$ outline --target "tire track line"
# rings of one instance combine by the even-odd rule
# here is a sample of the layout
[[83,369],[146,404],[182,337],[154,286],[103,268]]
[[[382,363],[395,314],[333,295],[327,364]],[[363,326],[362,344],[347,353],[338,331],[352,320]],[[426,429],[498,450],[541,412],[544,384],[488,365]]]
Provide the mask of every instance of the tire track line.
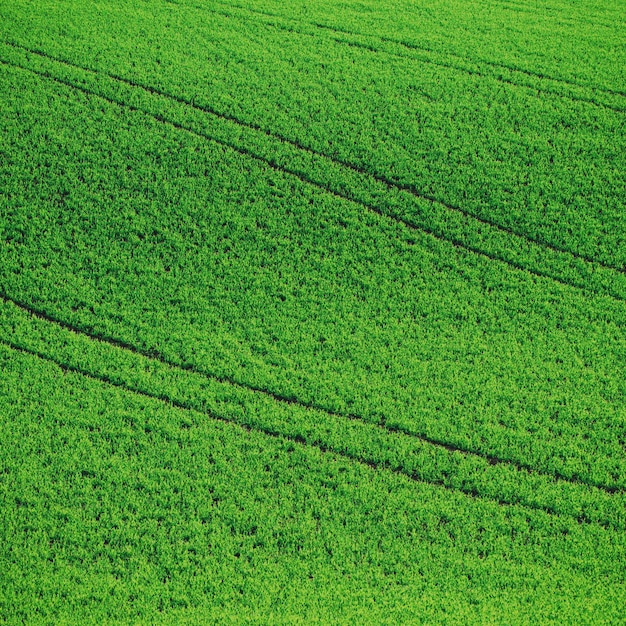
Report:
[[[597,107],[608,109],[617,113],[626,113],[626,108],[622,108],[598,101],[591,98],[574,94],[567,94],[543,87],[539,89],[532,86],[519,83],[501,76],[461,67],[441,60],[436,61],[422,57],[416,57],[380,49],[363,43],[333,37],[333,40],[341,44],[370,51],[371,52],[403,59],[410,59],[421,63],[433,65],[462,72],[468,75],[486,79],[492,79],[504,84],[518,88],[527,89],[533,92],[537,92],[546,93],[561,99],[590,104]],[[423,48],[411,48],[420,51],[430,52],[430,50]],[[292,32],[300,32],[286,28],[284,29]]]
[[233,377],[221,376],[205,371],[190,363],[180,363],[173,361],[155,349],[145,349],[115,337],[108,336],[98,332],[72,324],[54,315],[0,292],[0,299],[15,306],[33,317],[55,325],[74,334],[129,352],[178,371],[192,373],[205,379],[256,393],[279,403],[322,412],[331,417],[359,422],[368,425],[377,426],[392,434],[398,434],[418,440],[426,444],[451,452],[482,459],[492,465],[502,465],[511,467],[518,471],[542,476],[559,481],[598,489],[610,495],[615,494],[626,493],[626,489],[618,486],[601,484],[595,481],[565,475],[557,471],[547,472],[536,468],[532,465],[518,460],[495,456],[418,433],[400,425],[389,424],[384,421],[377,423],[360,415],[335,411],[315,402],[307,402],[237,380]]
[[199,409],[193,406],[170,397],[166,394],[151,393],[142,389],[132,387],[119,380],[59,361],[45,354],[13,342],[0,338],[0,344],[18,353],[32,357],[55,366],[65,373],[75,374],[86,378],[121,390],[146,399],[159,401],[173,408],[206,416],[217,422],[234,425],[249,433],[253,432],[262,434],[284,442],[288,442],[308,448],[316,448],[324,454],[330,454],[367,467],[376,471],[385,471],[406,478],[415,483],[430,485],[443,488],[453,493],[463,494],[475,500],[491,502],[503,508],[520,508],[544,513],[552,517],[573,519],[580,524],[594,524],[609,530],[614,530],[615,526],[604,520],[592,520],[583,514],[578,515],[557,511],[552,507],[522,502],[512,502],[482,493],[474,489],[464,489],[445,484],[443,480],[426,479],[400,467],[394,467],[373,457],[336,449],[319,441],[311,442],[301,435],[291,435],[263,426],[230,419],[213,412]]
[[[54,56],[42,51],[33,49],[14,42],[4,41],[6,45],[80,71],[84,71],[96,76],[103,76],[127,86],[140,89],[150,94],[168,99],[197,111],[262,134],[279,142],[321,159],[325,159],[356,174],[368,177],[383,185],[388,189],[406,192],[419,199],[436,205],[512,237],[518,238],[537,246],[558,254],[567,255],[580,261],[622,274],[626,274],[626,269],[597,260],[590,256],[573,251],[567,248],[538,239],[518,230],[504,226],[495,221],[478,216],[458,206],[441,200],[431,195],[420,192],[414,185],[395,181],[383,175],[372,172],[349,162],[316,150],[297,141],[253,123],[242,120],[233,115],[219,111],[207,105],[194,103],[194,101],[118,75],[85,67]],[[329,188],[319,183],[309,182],[321,186],[330,193],[336,193]],[[409,222],[388,213],[383,214],[407,223]],[[586,285],[574,285],[568,282],[567,285],[588,288]],[[430,232],[421,226],[413,225],[413,227]],[[358,202],[356,198],[343,196],[347,199]],[[247,153],[255,158],[263,159],[263,157]],[[294,175],[302,175],[289,171],[283,170]],[[57,78],[47,74],[48,78]],[[498,257],[503,263],[507,261]],[[82,88],[72,84],[73,87]]]

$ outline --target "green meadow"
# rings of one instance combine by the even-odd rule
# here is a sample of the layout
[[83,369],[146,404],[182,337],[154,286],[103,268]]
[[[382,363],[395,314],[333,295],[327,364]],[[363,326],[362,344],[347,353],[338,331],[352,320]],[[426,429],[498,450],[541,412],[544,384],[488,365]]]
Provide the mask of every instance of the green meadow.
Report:
[[626,2],[622,0],[71,0],[0,0],[0,623],[18,624],[625,624],[626,600]]

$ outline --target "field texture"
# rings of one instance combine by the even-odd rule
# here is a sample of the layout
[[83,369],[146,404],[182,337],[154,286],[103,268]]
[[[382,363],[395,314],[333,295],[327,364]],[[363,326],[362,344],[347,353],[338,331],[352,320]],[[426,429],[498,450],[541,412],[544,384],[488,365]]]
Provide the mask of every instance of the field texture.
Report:
[[0,622],[14,624],[420,624],[626,624],[626,0],[0,0]]

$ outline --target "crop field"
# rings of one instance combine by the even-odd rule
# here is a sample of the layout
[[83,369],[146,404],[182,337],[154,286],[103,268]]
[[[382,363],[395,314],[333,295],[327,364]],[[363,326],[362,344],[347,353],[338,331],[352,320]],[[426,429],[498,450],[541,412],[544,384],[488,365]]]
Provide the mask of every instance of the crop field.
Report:
[[10,624],[626,624],[626,0],[0,0],[0,622]]

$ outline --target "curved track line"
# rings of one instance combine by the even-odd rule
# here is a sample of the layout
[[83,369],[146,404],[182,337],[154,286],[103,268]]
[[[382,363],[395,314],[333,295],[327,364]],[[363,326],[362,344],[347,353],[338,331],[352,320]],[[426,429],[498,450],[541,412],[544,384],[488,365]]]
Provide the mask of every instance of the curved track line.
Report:
[[316,150],[297,141],[253,123],[242,120],[231,114],[218,111],[210,106],[196,103],[194,101],[118,75],[85,67],[38,50],[32,49],[14,42],[4,41],[5,45],[36,55],[54,62],[98,76],[103,76],[131,87],[140,89],[150,94],[166,98],[195,110],[235,124],[241,127],[261,133],[280,142],[319,158],[325,159],[360,175],[367,176],[390,189],[407,192],[419,199],[432,203],[504,233],[521,239],[553,252],[570,256],[581,261],[626,275],[626,269],[602,261],[581,253],[576,252],[564,247],[544,241],[512,228],[504,226],[493,220],[481,217],[461,207],[441,200],[431,195],[422,193],[412,184],[398,182],[386,176],[372,172],[349,162]]
[[441,487],[449,491],[462,494],[474,499],[488,501],[503,507],[517,507],[545,513],[551,516],[574,519],[580,524],[594,524],[611,530],[617,527],[605,520],[592,520],[583,514],[579,515],[557,511],[553,507],[523,502],[512,502],[471,489],[464,489],[448,485],[443,481],[423,478],[416,474],[399,467],[395,468],[375,458],[336,449],[321,442],[310,442],[302,435],[288,435],[277,430],[234,420],[221,416],[213,412],[199,409],[171,398],[165,394],[153,394],[141,389],[134,388],[118,380],[58,361],[44,354],[4,339],[0,339],[0,344],[14,351],[34,357],[56,366],[66,373],[73,373],[98,382],[106,384],[141,397],[162,402],[175,408],[208,416],[212,420],[237,426],[248,432],[255,432],[310,448],[316,448],[323,453],[335,455],[378,471],[388,471],[396,475],[405,477],[414,482]]
[[626,489],[618,486],[604,484],[578,477],[567,476],[557,471],[547,472],[536,468],[530,464],[513,459],[504,458],[473,450],[453,443],[440,440],[411,430],[399,425],[390,425],[385,422],[377,423],[359,415],[338,412],[313,402],[306,402],[260,387],[239,381],[231,377],[215,375],[201,369],[190,363],[176,363],[154,349],[144,349],[120,339],[74,325],[55,316],[0,292],[0,299],[15,306],[32,316],[84,337],[129,352],[179,371],[190,372],[203,378],[260,394],[282,404],[291,405],[322,412],[332,417],[361,422],[365,424],[377,426],[391,433],[399,434],[416,439],[422,442],[447,451],[484,459],[491,465],[506,465],[523,472],[540,475],[567,483],[595,488],[609,494],[626,493]]

